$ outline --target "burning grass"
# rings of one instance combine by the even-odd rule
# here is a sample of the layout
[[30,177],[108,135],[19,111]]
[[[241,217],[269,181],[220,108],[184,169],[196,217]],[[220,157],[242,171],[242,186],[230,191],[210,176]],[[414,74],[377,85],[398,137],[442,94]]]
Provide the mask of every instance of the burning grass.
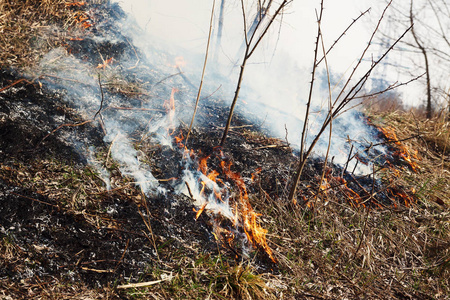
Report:
[[449,159],[450,137],[450,128],[449,121],[443,116],[437,116],[432,119],[427,119],[418,117],[412,112],[400,112],[384,113],[372,116],[373,122],[381,126],[388,125],[395,130],[397,141],[395,147],[403,160],[410,160],[410,168],[403,169],[399,171],[392,169],[388,172],[388,176],[393,185],[401,185],[405,187],[420,200],[425,200],[424,203],[435,203],[441,206],[449,207],[450,203],[450,199],[448,195],[448,190],[450,186],[450,163]]

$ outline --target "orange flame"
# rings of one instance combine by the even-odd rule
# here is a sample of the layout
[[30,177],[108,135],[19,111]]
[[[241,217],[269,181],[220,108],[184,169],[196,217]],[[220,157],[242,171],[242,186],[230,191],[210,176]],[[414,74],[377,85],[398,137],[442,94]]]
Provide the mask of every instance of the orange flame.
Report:
[[268,231],[260,226],[258,222],[258,217],[262,215],[255,213],[249,201],[247,190],[243,179],[238,172],[233,172],[230,168],[233,162],[226,163],[225,161],[221,161],[221,166],[224,173],[228,178],[232,179],[239,188],[239,192],[240,214],[243,220],[244,231],[249,241],[252,245],[258,245],[264,249],[274,263],[276,260],[271,249],[270,248],[267,243],[266,236]]
[[99,68],[105,69],[108,65],[112,64],[113,58],[112,56],[111,58],[110,58],[106,60],[105,60],[103,64],[98,64],[97,69],[101,69]]
[[209,155],[205,157],[202,157],[199,162],[199,167],[198,165],[199,171],[200,171],[205,175],[206,175],[208,170],[207,161],[208,160],[210,156]]
[[[204,197],[206,193],[210,193],[209,198],[213,195],[216,200],[225,203],[222,199],[227,190],[226,184],[219,177],[220,174],[224,174],[226,178],[231,180],[238,189],[238,193],[230,198],[227,197],[227,204],[230,199],[233,202],[228,204],[231,208],[232,216],[227,213],[227,219],[233,222],[234,227],[240,226],[244,232],[249,243],[254,247],[261,247],[266,252],[273,262],[276,262],[274,255],[267,243],[266,235],[268,231],[259,225],[259,217],[262,216],[254,211],[250,203],[246,185],[239,173],[231,170],[232,162],[221,161],[220,164],[222,171],[221,173],[215,170],[210,171],[207,163],[211,155],[201,157],[197,160],[199,172],[204,175],[207,179],[199,179],[201,186],[201,190],[199,194],[203,202],[198,210],[194,210],[196,213],[196,219],[203,213],[209,202]],[[228,230],[219,226],[220,221],[214,228],[216,240],[220,236],[223,241],[231,244],[235,235]],[[212,181],[218,185],[211,185],[206,181]],[[224,153],[217,151],[216,154],[220,157]],[[188,149],[185,149],[185,157],[187,158]],[[191,152],[191,159],[197,156]],[[220,208],[217,215],[222,215]],[[262,171],[258,168],[257,172]]]
[[[401,190],[396,190],[389,188],[388,191],[395,199],[401,199],[404,203],[406,207],[410,207],[414,202],[414,201],[413,197],[409,195],[405,192]],[[396,207],[396,205],[394,202],[394,206]]]
[[256,172],[251,174],[251,181],[254,182],[255,182],[256,178],[262,170],[261,166],[260,168],[259,166],[256,171]]
[[164,102],[164,106],[169,117],[168,134],[172,136],[175,130],[174,120],[175,112],[175,101],[174,96],[179,90],[175,88],[172,88],[171,95],[169,100]]
[[361,205],[365,208],[365,203],[362,203],[362,199],[360,195],[355,191],[347,185],[347,181],[343,178],[338,176],[339,177],[333,177],[333,179],[337,181],[340,185],[342,191],[348,198],[349,199],[353,201],[349,203],[353,206],[358,207]]
[[91,24],[88,16],[83,12],[76,12],[73,17],[77,23],[81,23],[81,25],[85,30],[93,25]]
[[196,211],[196,214],[195,219],[197,220],[202,213],[206,207],[208,203],[209,202],[204,202],[200,209],[197,211],[194,210],[195,213]]
[[379,127],[379,128],[383,133],[388,140],[393,141],[398,148],[399,150],[394,153],[397,155],[409,164],[411,168],[414,172],[417,172],[420,168],[417,163],[414,162],[410,159],[413,158],[418,159],[417,155],[417,151],[413,151],[412,155],[411,153],[412,151],[406,146],[399,141],[397,137],[393,128],[389,127],[385,128]]
[[84,1],[79,1],[81,2],[76,2],[66,3],[65,5],[68,7],[77,7],[75,6],[80,7],[86,5],[86,2]]

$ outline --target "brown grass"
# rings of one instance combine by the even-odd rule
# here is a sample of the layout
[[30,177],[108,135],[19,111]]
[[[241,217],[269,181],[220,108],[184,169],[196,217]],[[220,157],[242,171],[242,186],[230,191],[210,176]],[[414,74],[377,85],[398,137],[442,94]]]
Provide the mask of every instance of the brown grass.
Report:
[[389,125],[394,128],[399,140],[408,139],[402,142],[411,152],[417,154],[417,159],[413,159],[421,168],[416,172],[404,170],[396,180],[397,184],[407,186],[409,190],[414,191],[417,197],[428,202],[441,204],[444,202],[446,206],[450,206],[450,200],[448,194],[450,187],[450,121],[446,119],[445,114],[438,115],[431,119],[427,119],[422,117],[417,117],[415,111],[403,112],[394,111],[377,114],[371,113],[373,122],[381,126]]
[[61,32],[61,28],[66,30],[76,24],[75,14],[79,7],[72,7],[65,5],[71,1],[59,0],[26,0],[22,1],[8,0],[1,0],[0,5],[0,67],[13,67],[22,69],[32,67],[47,50],[51,48],[61,46],[64,41],[64,36],[67,32]]

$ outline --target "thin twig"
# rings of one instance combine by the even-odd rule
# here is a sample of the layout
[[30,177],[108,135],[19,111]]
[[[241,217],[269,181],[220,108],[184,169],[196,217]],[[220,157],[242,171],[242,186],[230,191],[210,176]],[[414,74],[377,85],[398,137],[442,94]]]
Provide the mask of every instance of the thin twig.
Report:
[[114,270],[114,272],[116,272],[119,266],[122,262],[127,251],[129,245],[130,239],[127,239],[126,245],[122,255]]
[[[308,100],[306,106],[306,110],[301,139],[300,152],[300,162],[293,180],[293,185],[291,188],[289,195],[289,201],[292,202],[295,196],[296,188],[299,181],[306,161],[307,155],[304,155],[306,138],[306,131],[309,119],[313,88],[314,87],[315,73],[317,66],[316,62],[317,60],[318,51],[320,35],[320,26],[318,26],[316,39],[315,43],[314,58],[311,79]],[[322,19],[323,7],[323,0],[321,2],[321,8],[318,20],[319,25]]]
[[2,92],[22,82],[25,82],[29,84],[31,84],[33,83],[29,81],[23,78],[24,79],[20,79],[7,86],[0,89],[0,92]]
[[101,82],[100,73],[98,73],[98,79],[99,87],[101,94],[101,101],[99,109],[96,113],[93,118],[95,121],[96,116],[99,115],[102,122],[103,122],[103,118],[102,118],[101,114],[100,114],[103,107],[104,99],[104,95],[102,86]]
[[333,48],[339,41],[347,32],[362,16],[369,12],[370,12],[371,8],[368,9],[360,14],[357,18],[352,21],[352,22],[342,33],[334,42],[326,52],[322,58],[316,63],[317,66],[321,63]]
[[209,32],[208,36],[204,62],[203,67],[200,84],[198,90],[196,101],[193,114],[192,117],[188,131],[186,135],[185,142],[185,146],[187,146],[188,141],[194,121],[198,107],[200,97],[203,84],[204,76],[206,68],[208,58],[210,42],[211,37],[213,20],[214,14],[215,4],[215,0],[214,0],[212,5],[210,23]]
[[117,289],[124,289],[135,288],[146,287],[160,283],[166,281],[172,280],[172,276],[168,276],[167,278],[159,280],[146,282],[137,283],[131,284],[121,285],[117,286]]
[[[332,100],[331,84],[330,79],[330,75],[328,66],[327,55],[325,51],[325,47],[323,39],[323,35],[321,29],[321,24],[319,18],[317,21],[318,23],[320,38],[322,49],[324,56],[325,66],[327,74],[328,94],[329,105],[328,112],[329,116],[331,114],[333,109]],[[319,185],[319,190],[321,189],[323,180],[325,176],[328,160],[331,145],[332,131],[332,121],[331,119],[330,124],[328,142],[326,154],[324,160],[324,164]],[[314,200],[316,202],[317,198],[316,196]],[[315,207],[315,202],[313,207],[314,209]]]
[[54,207],[58,208],[58,209],[60,208],[56,205],[51,204],[47,202],[33,198],[29,197],[19,194],[15,193],[16,192],[11,192],[11,194],[27,199],[32,201],[39,202],[39,203]]
[[[223,147],[225,143],[231,123],[232,118],[235,106],[237,102],[239,95],[243,78],[243,76],[246,64],[265,35],[271,25],[282,10],[290,1],[284,0],[279,6],[264,29],[263,28],[261,34],[256,38],[257,34],[258,30],[259,22],[256,29],[252,34],[250,38],[248,38],[246,30],[246,22],[245,9],[244,5],[243,0],[241,0],[242,11],[244,22],[244,34],[246,46],[245,53],[241,64],[240,69],[239,77],[237,83],[233,100],[230,109],[226,124],[220,144],[221,147]],[[253,46],[252,43],[254,38],[257,39]]]
[[156,83],[151,86],[152,88],[160,84],[166,80],[167,80],[173,77],[178,75],[182,75],[182,74],[181,70],[180,72],[170,75],[162,79]]

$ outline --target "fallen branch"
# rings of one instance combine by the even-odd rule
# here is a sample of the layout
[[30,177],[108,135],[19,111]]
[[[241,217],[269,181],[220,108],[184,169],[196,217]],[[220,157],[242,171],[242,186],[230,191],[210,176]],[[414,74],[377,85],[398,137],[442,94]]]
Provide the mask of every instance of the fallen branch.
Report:
[[33,83],[25,79],[20,79],[7,86],[0,89],[0,92],[2,92],[22,82],[25,82],[29,84],[31,84]]

